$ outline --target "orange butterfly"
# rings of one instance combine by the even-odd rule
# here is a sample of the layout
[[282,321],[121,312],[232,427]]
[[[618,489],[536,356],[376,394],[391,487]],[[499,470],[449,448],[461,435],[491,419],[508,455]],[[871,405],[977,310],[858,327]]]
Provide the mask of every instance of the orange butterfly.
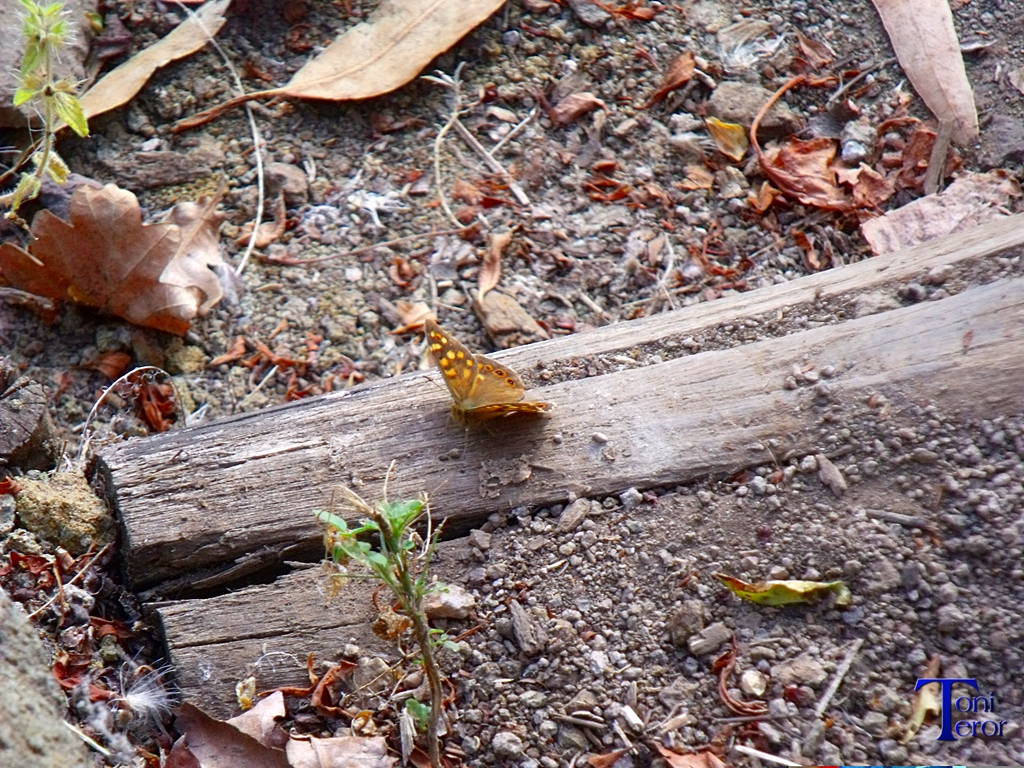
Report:
[[427,319],[424,323],[430,353],[440,370],[454,402],[451,410],[453,418],[457,423],[465,425],[520,413],[535,414],[549,411],[552,404],[540,401],[524,401],[525,389],[521,380],[514,371],[483,355],[473,354],[460,342],[446,332],[433,320]]

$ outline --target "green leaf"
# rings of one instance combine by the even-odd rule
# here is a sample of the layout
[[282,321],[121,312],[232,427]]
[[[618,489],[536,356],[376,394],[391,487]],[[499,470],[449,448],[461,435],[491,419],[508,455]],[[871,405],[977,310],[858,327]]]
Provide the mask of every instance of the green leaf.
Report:
[[63,91],[57,91],[54,95],[55,105],[57,116],[62,120],[80,137],[84,137],[90,135],[87,121],[79,99],[71,93]]
[[319,522],[324,523],[334,528],[343,533],[348,531],[348,527],[346,521],[339,516],[329,512],[320,510],[314,512],[316,518]]
[[44,62],[45,54],[43,47],[30,38],[27,42],[19,73],[24,77],[31,74]]
[[16,90],[13,100],[13,106],[18,107],[35,97],[38,91],[31,90],[23,87],[21,87]]

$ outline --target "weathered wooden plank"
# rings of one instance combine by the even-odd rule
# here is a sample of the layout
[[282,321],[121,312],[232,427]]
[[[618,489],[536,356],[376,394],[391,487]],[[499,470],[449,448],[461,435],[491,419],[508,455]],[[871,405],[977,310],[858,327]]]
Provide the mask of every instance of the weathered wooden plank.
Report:
[[349,581],[334,598],[327,600],[325,577],[318,567],[286,574],[272,584],[249,587],[241,591],[205,599],[153,604],[168,650],[168,662],[175,668],[175,682],[187,701],[201,701],[209,713],[220,718],[234,714],[235,685],[252,673],[263,690],[285,685],[298,686],[304,685],[306,655],[312,652],[318,661],[336,660],[345,643],[355,643],[368,652],[384,655],[393,654],[395,649],[375,636],[369,627],[375,617],[368,583]]
[[786,390],[783,383],[795,365],[835,366],[836,375],[828,384],[836,397],[861,397],[868,391],[884,392],[895,402],[934,398],[952,412],[974,413],[995,403],[1020,408],[1024,375],[1024,281],[1018,279],[970,289],[957,296],[725,350],[543,387],[542,395],[557,406],[550,419],[502,423],[494,433],[485,430],[467,434],[448,423],[446,393],[419,374],[126,445],[104,453],[103,460],[123,521],[130,579],[141,587],[198,567],[228,561],[261,546],[303,543],[314,546],[320,535],[311,510],[328,505],[333,487],[368,484],[375,493],[392,460],[398,463],[390,485],[394,496],[430,491],[437,514],[464,519],[523,504],[544,504],[563,500],[570,491],[580,495],[607,494],[628,487],[673,484],[817,449],[817,389]]

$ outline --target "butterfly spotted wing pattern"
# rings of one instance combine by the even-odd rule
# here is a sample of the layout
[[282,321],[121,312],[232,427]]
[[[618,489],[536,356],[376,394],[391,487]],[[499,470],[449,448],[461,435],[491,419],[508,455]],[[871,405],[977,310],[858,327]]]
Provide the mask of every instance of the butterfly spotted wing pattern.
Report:
[[442,376],[453,399],[452,413],[455,420],[460,423],[478,422],[519,413],[535,414],[548,411],[551,404],[539,401],[524,401],[525,389],[518,375],[507,367],[483,355],[473,354],[463,344],[443,330],[438,324],[429,319],[425,321],[428,347],[434,360],[442,372]]

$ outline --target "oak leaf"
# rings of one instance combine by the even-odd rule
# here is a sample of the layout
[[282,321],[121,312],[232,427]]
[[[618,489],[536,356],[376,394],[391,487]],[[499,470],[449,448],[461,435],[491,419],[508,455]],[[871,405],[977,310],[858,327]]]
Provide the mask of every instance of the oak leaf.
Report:
[[211,268],[227,268],[218,248],[217,231],[223,217],[216,210],[219,197],[177,204],[162,222],[143,224],[142,211],[134,194],[111,184],[98,188],[82,184],[71,196],[67,222],[45,209],[36,214],[31,225],[33,240],[27,252],[11,243],[0,244],[0,275],[6,282],[24,291],[55,300],[70,300],[123,318],[133,323],[183,335],[196,315],[205,316],[224,294],[217,275]]

